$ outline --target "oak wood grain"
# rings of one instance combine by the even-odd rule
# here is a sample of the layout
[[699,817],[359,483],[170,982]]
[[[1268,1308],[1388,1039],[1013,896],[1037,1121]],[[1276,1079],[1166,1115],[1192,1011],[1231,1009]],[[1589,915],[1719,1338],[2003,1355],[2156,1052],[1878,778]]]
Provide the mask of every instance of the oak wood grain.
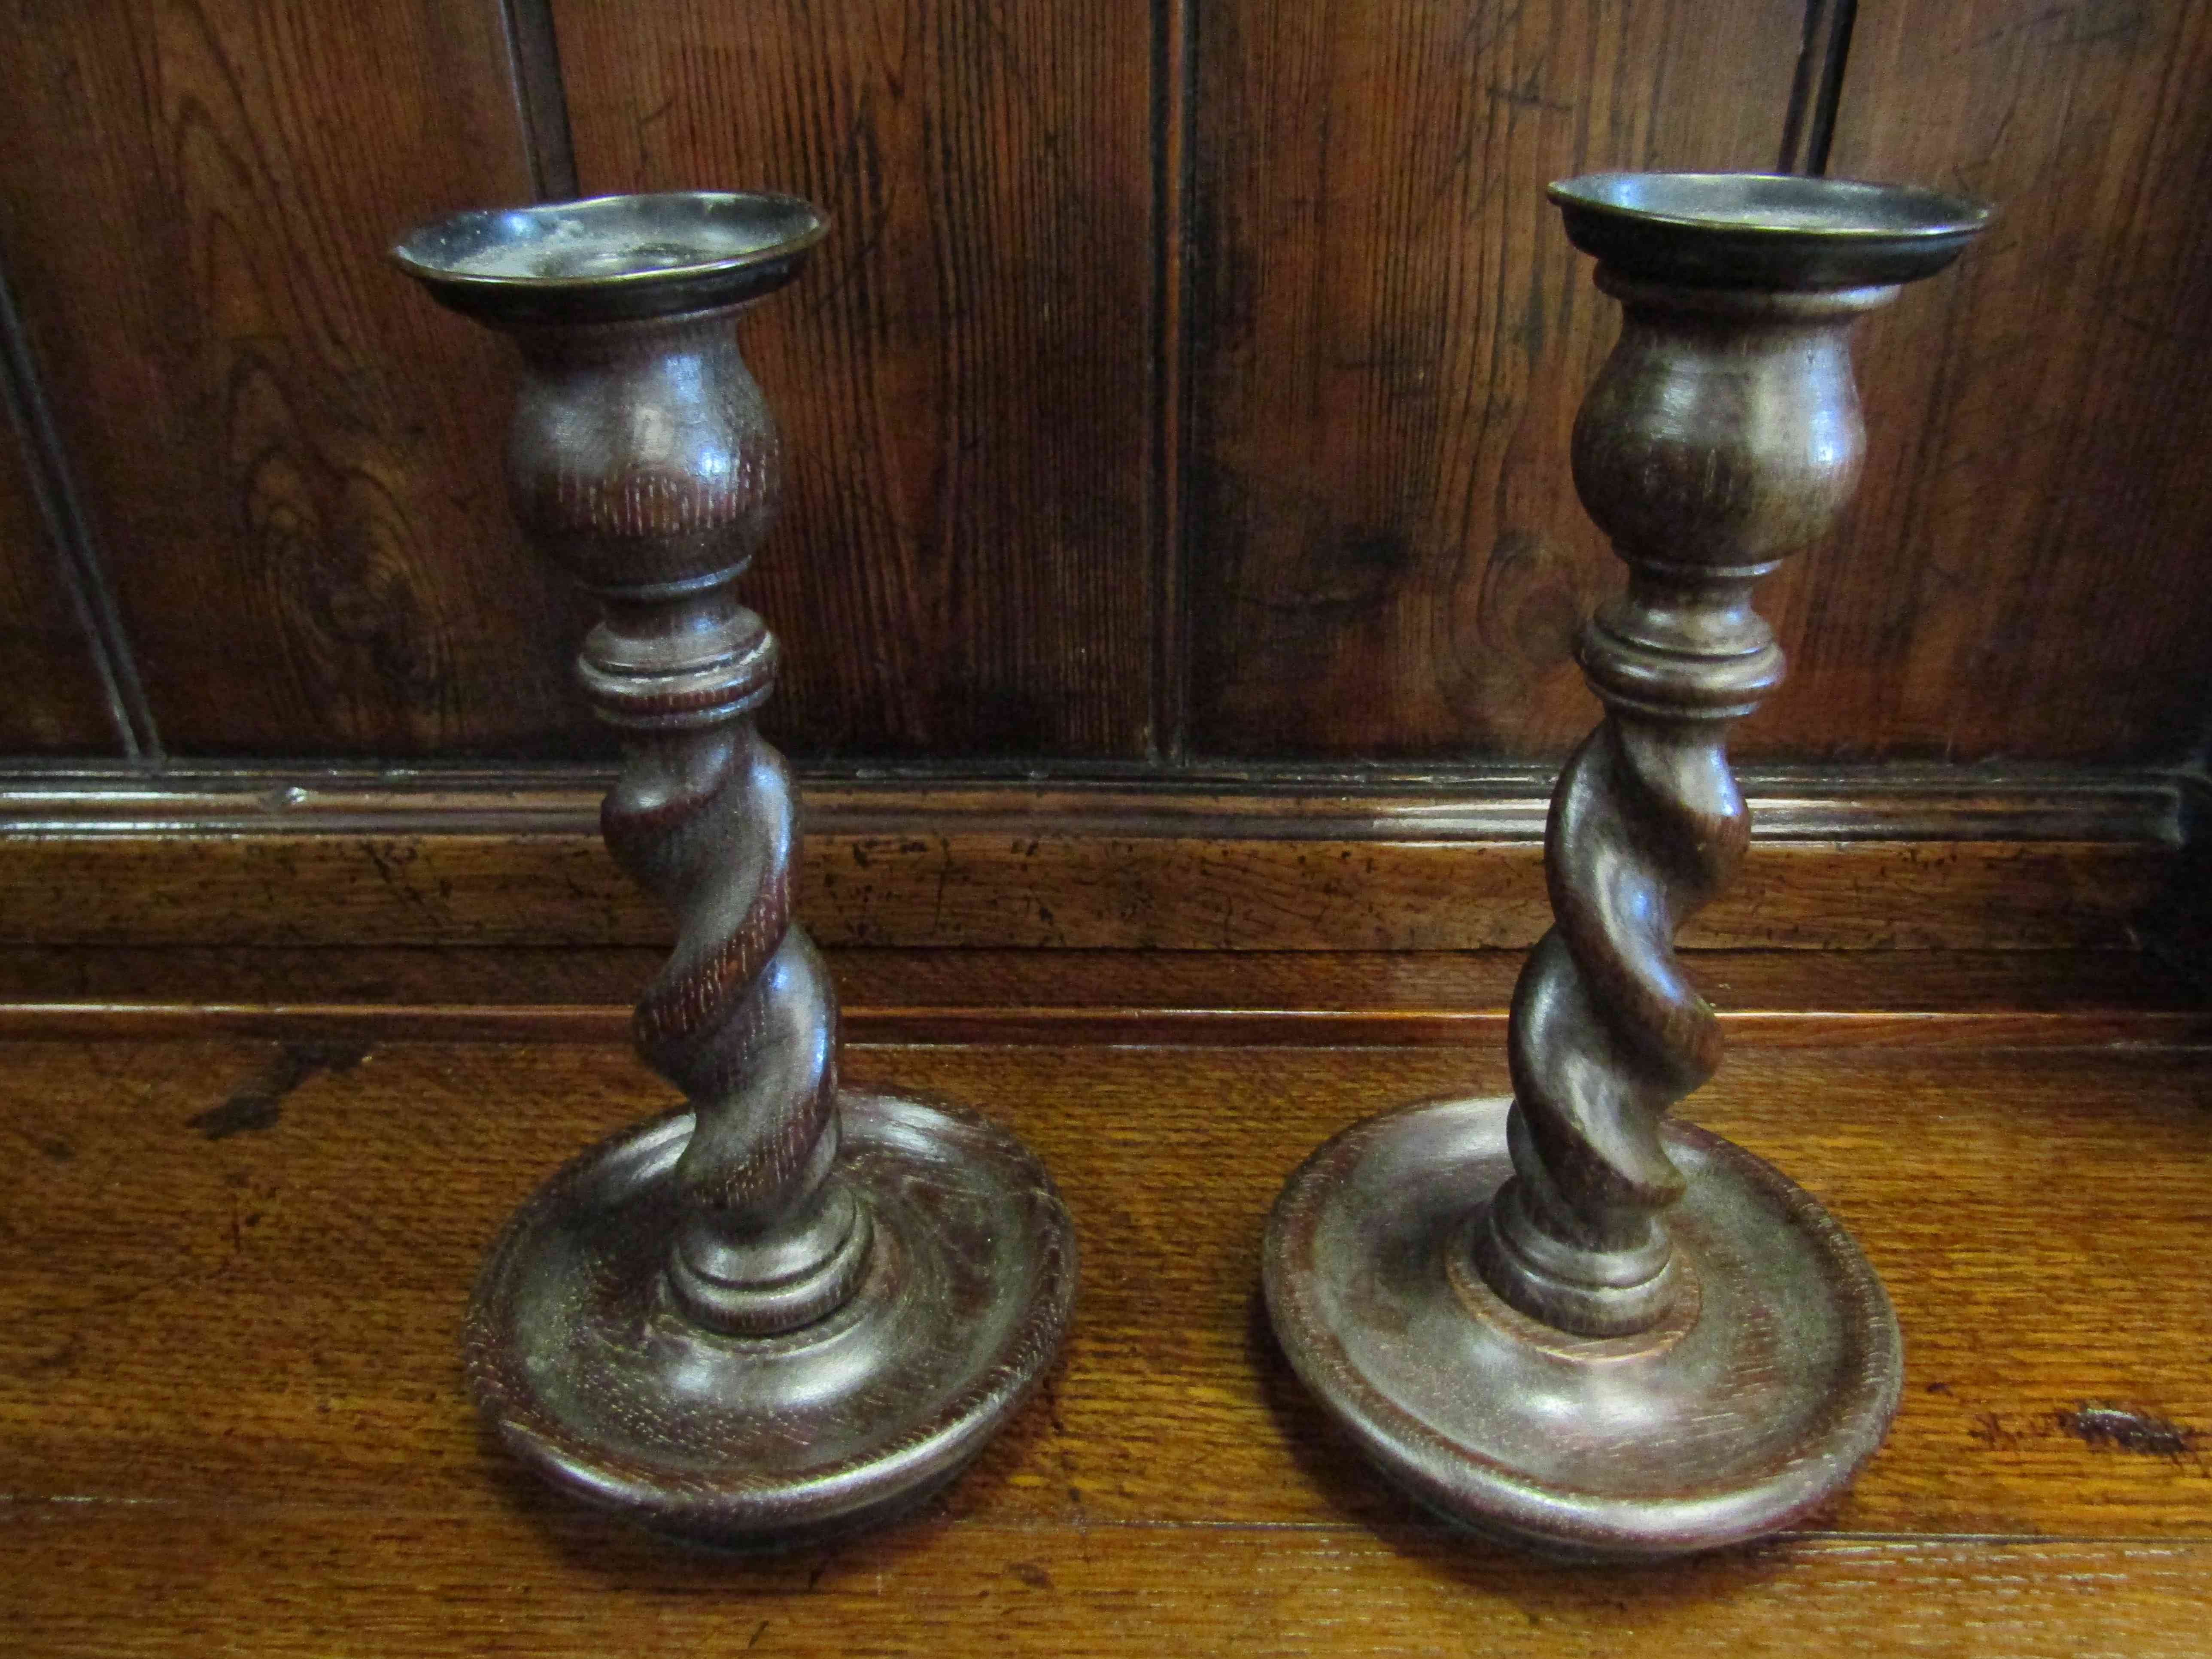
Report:
[[[1079,836],[1060,838],[981,830],[927,835],[815,831],[799,862],[801,920],[826,945],[1200,950],[1466,950],[1524,947],[1549,925],[1539,848],[1528,842],[1443,842]],[[269,834],[13,836],[0,860],[0,944],[664,945],[673,936],[670,919],[617,872],[596,834]],[[1741,880],[1684,931],[1686,948],[1948,949],[2124,947],[2166,878],[2173,853],[2154,843],[1968,842],[1756,842]]]
[[[1537,846],[1552,780],[1542,767],[1436,777],[1213,779],[1168,787],[1140,782],[817,779],[807,786],[806,921],[830,942],[883,946],[1350,950],[1502,948],[1530,942],[1545,921]],[[597,830],[605,775],[581,768],[392,770],[201,768],[147,778],[54,772],[0,790],[0,941],[17,943],[428,945],[665,942],[666,920],[612,868]],[[1784,769],[1749,778],[1757,846],[1749,884],[1691,938],[1696,946],[1997,948],[2123,946],[2180,864],[2185,781],[2164,773],[2011,773],[1946,769],[1812,775]]]
[[0,754],[70,753],[119,757],[123,750],[87,635],[76,613],[34,502],[19,428],[0,414],[0,652],[10,665],[8,694],[0,700]]
[[2212,210],[2212,108],[2201,92],[2212,71],[2212,4],[2073,3],[2026,9],[1992,1],[1868,0],[1860,6],[1832,163],[1841,174],[1917,179],[1980,195],[1998,204],[1996,228],[1948,280],[1917,287],[1869,333],[1862,368],[1872,441],[1865,491],[1844,533],[1773,610],[1796,623],[1796,678],[1776,699],[1768,734],[1841,754],[2185,756],[2202,744],[2212,670],[2212,588],[2200,579],[2204,526],[2201,458],[2212,442],[2212,390],[2203,320],[2212,303],[2204,227]]
[[556,1155],[658,1103],[661,1089],[617,1047],[114,1042],[9,1045],[0,1130],[21,1150],[0,1175],[11,1246],[0,1260],[0,1416],[13,1498],[0,1525],[0,1596],[32,1652],[149,1652],[212,1637],[238,1651],[300,1652],[372,1638],[380,1651],[586,1650],[650,1613],[657,1635],[778,1650],[1152,1651],[1170,1626],[1192,1650],[1581,1651],[1636,1635],[1651,1651],[2193,1652],[2212,1511],[2201,1455],[2212,1389],[2188,1331],[2212,1288],[2197,1166],[2210,1151],[2202,1054],[2179,1051],[1943,1054],[1743,1048],[1698,1101],[1701,1119],[1791,1170],[1852,1229],[1888,1282],[1907,1338],[1908,1392],[1892,1440],[1820,1532],[1770,1549],[1644,1572],[1561,1571],[1454,1538],[1376,1484],[1274,1355],[1252,1291],[1260,1218],[1291,1161],[1354,1115],[1422,1094],[1501,1087],[1502,1060],[1464,1051],[862,1048],[849,1071],[963,1097],[1011,1124],[1047,1158],[1079,1220],[1090,1271],[1068,1359],[1042,1401],[915,1527],[841,1550],[754,1564],[672,1550],[568,1509],[510,1468],[470,1421],[451,1341],[477,1249]]
[[566,675],[580,611],[520,548],[491,467],[509,396],[497,348],[412,293],[382,260],[394,235],[441,210],[527,198],[531,185],[496,0],[298,7],[271,0],[39,0],[16,8],[0,49],[0,235],[51,404],[109,565],[157,726],[175,753],[557,752],[591,730]]
[[1639,1575],[1547,1567],[1425,1528],[919,1527],[840,1552],[756,1562],[679,1555],[589,1519],[520,1515],[405,1516],[370,1528],[342,1515],[222,1513],[182,1530],[169,1511],[84,1514],[73,1507],[19,1511],[0,1524],[0,1555],[12,1570],[0,1603],[33,1655],[167,1655],[185,1635],[229,1653],[320,1655],[365,1643],[386,1654],[592,1655],[625,1650],[642,1625],[658,1644],[789,1659],[839,1659],[856,1654],[1148,1655],[1161,1652],[1414,1656],[1474,1650],[1504,1659],[1546,1659],[1634,1650],[1658,1659],[1723,1652],[1757,1659],[1871,1652],[1922,1659],[2195,1659],[2201,1651],[2201,1587],[2212,1550],[2202,1543],[1811,1540]]
[[[466,1515],[513,1500],[487,1483],[448,1342],[477,1249],[557,1154],[658,1105],[667,1093],[622,1048],[400,1043],[371,1049],[171,1042],[11,1049],[13,1133],[25,1152],[7,1174],[14,1236],[1,1340],[21,1495],[361,1505],[403,1479],[410,1504]],[[1898,1430],[1832,1524],[1846,1531],[2208,1536],[2212,1500],[2195,1459],[2087,1443],[2057,1415],[2103,1401],[2194,1431],[2212,1417],[2212,1382],[2190,1345],[2173,1342],[2209,1289],[2199,1183],[2180,1177],[2206,1155],[2205,1079],[2193,1053],[1888,1054],[1741,1049],[1699,1117],[1797,1174],[1859,1237],[1897,1299],[1912,1370]],[[1289,1164],[1335,1127],[1401,1099],[1503,1086],[1495,1051],[872,1048],[848,1057],[854,1082],[890,1079],[985,1106],[1040,1151],[1085,1231],[1085,1309],[1052,1403],[948,1498],[945,1514],[1064,1522],[1316,1522],[1410,1514],[1342,1455],[1326,1419],[1291,1387],[1255,1321],[1250,1276],[1261,1214]]]
[[806,283],[747,325],[746,350],[787,433],[792,477],[782,526],[750,580],[750,602],[788,641],[781,693],[763,715],[773,739],[799,756],[921,753],[1144,757],[1152,742],[1152,525],[1146,474],[1153,339],[1152,24],[1147,8],[1113,0],[1009,7],[977,1],[869,0],[827,7],[768,0],[737,6],[693,0],[641,8],[612,0],[555,0],[580,184],[586,192],[692,186],[773,188],[808,195],[836,221]]
[[[1505,1041],[1508,1014],[1502,1009],[1391,1012],[1213,1008],[1076,1007],[1030,1003],[981,1008],[896,1003],[845,1008],[839,1030],[849,1044],[1137,1045],[1176,1047],[1259,1042],[1279,1047],[1382,1048],[1496,1044]],[[609,1004],[478,1005],[443,1003],[413,1008],[289,998],[269,1004],[202,999],[170,1002],[0,1004],[0,1040],[198,1040],[211,1036],[361,1046],[395,1041],[620,1043],[633,1026],[629,1006]],[[1825,1012],[1808,1016],[1761,1008],[1723,1012],[1719,1026],[1726,1037],[1778,1048],[1836,1046],[1975,1052],[2150,1044],[2203,1044],[2212,1040],[2212,1017],[2199,1010],[2087,1010],[2057,1012]]]
[[[1501,1044],[1522,954],[1515,951],[1438,953],[1034,951],[842,949],[830,957],[848,1043],[912,1043],[1407,1046]],[[374,1044],[395,1041],[514,1041],[621,1044],[631,1030],[631,1006],[664,959],[653,949],[181,947],[152,951],[77,947],[0,947],[0,1039],[243,1038]],[[1728,1041],[1772,1047],[1884,1046],[1919,1050],[2197,1043],[2212,1040],[2212,1018],[2199,989],[2134,952],[1851,952],[1714,951],[1693,958],[1691,977],[1713,1001]]]
[[[756,331],[805,477],[754,586],[793,647],[778,729],[809,756],[977,754],[1170,763],[1186,665],[1201,756],[1556,753],[1590,715],[1564,653],[1575,618],[1616,577],[1565,483],[1565,423],[1612,327],[1535,195],[1545,176],[1597,165],[1765,165],[1772,155],[1803,8],[1776,0],[1708,5],[553,5],[587,188],[739,179],[815,190],[842,217],[825,277]],[[186,753],[607,753],[566,680],[582,607],[520,550],[483,454],[505,418],[508,380],[495,347],[401,290],[378,258],[390,234],[441,209],[527,196],[532,179],[497,0],[302,9],[259,0],[24,0],[0,42],[0,243],[165,736]],[[1742,738],[1748,754],[2184,758],[2202,741],[2209,599],[2194,574],[2209,395],[2199,351],[2208,6],[2078,0],[2040,9],[1872,0],[1861,9],[1834,166],[1981,190],[2006,209],[1996,240],[1868,332],[1864,374],[1876,449],[1862,506],[1841,539],[1767,590],[1796,672]],[[13,704],[21,750],[107,746],[60,672]]]
[[1615,309],[1593,293],[1542,192],[1548,179],[1613,167],[1769,167],[1776,153],[1803,25],[1799,4],[1734,0],[1724,5],[1433,5],[1407,0],[1339,4],[1236,0],[1198,15],[1186,466],[1194,753],[1249,757],[1522,755],[1562,751],[1595,718],[1570,656],[1581,617],[1619,575],[1576,501],[1565,461],[1575,409],[1615,332]]
[[[1235,1008],[1403,1012],[1504,1007],[1521,960],[1517,952],[1243,952],[959,951],[842,948],[827,957],[846,1006]],[[653,948],[138,949],[0,947],[0,1001],[19,1003],[59,997],[157,1000],[189,988],[236,1001],[275,1002],[306,990],[326,999],[405,1005],[629,1002],[635,981],[664,960]],[[2143,954],[2125,951],[1863,953],[1711,950],[1698,954],[1692,969],[1723,1007],[1795,1012],[2079,1014],[2086,1010],[2164,1012],[2197,1006],[2205,993]]]
[[[1395,1020],[1494,1022],[1503,1018],[1523,957],[1520,951],[1333,952],[956,950],[842,947],[826,956],[851,1034],[892,1014],[994,1018],[1010,1041],[1042,1018],[1067,1016],[1188,1021],[1196,1016],[1240,1015],[1370,1028]],[[530,1010],[622,1017],[665,958],[655,947],[104,947],[0,945],[0,1017],[15,1023],[64,1006],[121,1018],[127,1009],[257,1009],[280,1021],[306,1004],[384,1012],[390,1032],[434,1013],[467,1010],[511,1022]],[[1689,969],[1726,1020],[1765,1022],[1756,1042],[1820,1030],[1823,1019],[1919,1028],[1949,1019],[1977,1030],[2094,1029],[2103,1024],[2202,1018],[2204,989],[2142,953],[2122,951],[1863,952],[1715,950],[1698,952]],[[1469,1024],[1471,1040],[1490,1040],[1488,1024]],[[622,1035],[603,1027],[593,1041]]]

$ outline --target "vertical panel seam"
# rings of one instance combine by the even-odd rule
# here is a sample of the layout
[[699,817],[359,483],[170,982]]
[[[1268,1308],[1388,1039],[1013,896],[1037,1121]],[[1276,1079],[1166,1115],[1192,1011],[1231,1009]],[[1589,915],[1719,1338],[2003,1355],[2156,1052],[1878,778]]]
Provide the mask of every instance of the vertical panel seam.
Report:
[[1856,0],[1835,0],[1835,11],[1830,25],[1821,82],[1811,123],[1805,171],[1814,177],[1826,175],[1839,109],[1856,17]]
[[534,194],[538,200],[569,200],[580,195],[565,82],[561,69],[556,31],[549,0],[499,0],[500,18],[517,114]]
[[1188,425],[1184,404],[1190,372],[1186,235],[1194,175],[1189,125],[1194,101],[1196,21],[1194,0],[1157,0],[1153,10],[1153,184],[1155,233],[1151,363],[1151,511],[1153,581],[1152,706],[1147,759],[1166,770],[1180,769],[1188,763],[1188,622],[1185,611],[1189,508],[1182,488]]
[[[1806,0],[1802,43],[1789,94],[1777,171],[1825,176],[1838,119],[1856,17],[1856,0],[1836,0],[1832,12],[1827,0]],[[1814,69],[1816,54],[1820,61],[1816,88]]]
[[1805,126],[1811,106],[1814,78],[1814,67],[1827,9],[1827,0],[1805,0],[1800,47],[1788,93],[1776,170],[1785,174],[1796,172],[1802,150]]
[[161,746],[107,569],[92,530],[64,445],[53,420],[7,270],[0,262],[0,387],[25,445],[30,487],[59,579],[68,592],[126,759],[158,765],[162,758]]

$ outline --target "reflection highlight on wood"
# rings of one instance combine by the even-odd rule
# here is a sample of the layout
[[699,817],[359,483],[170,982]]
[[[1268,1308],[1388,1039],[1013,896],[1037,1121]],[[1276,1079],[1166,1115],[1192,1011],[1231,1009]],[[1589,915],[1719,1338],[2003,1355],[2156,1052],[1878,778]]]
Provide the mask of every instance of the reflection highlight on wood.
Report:
[[[510,1499],[489,1486],[447,1342],[479,1245],[540,1173],[548,1146],[579,1145],[662,1098],[622,1048],[397,1044],[307,1075],[264,1128],[210,1139],[189,1121],[264,1075],[269,1044],[164,1042],[117,1047],[29,1043],[10,1048],[12,1135],[30,1154],[8,1176],[18,1226],[6,1284],[16,1320],[3,1336],[9,1420],[36,1426],[12,1461],[18,1495],[83,1493],[184,1502],[361,1504],[394,1479],[415,1510],[489,1514]],[[2199,1056],[2183,1053],[1971,1054],[1745,1048],[1700,1098],[1702,1122],[1796,1170],[1851,1226],[1895,1290],[1911,1369],[1897,1436],[1829,1522],[1848,1531],[2212,1536],[2203,1475],[2193,1463],[2083,1443],[2052,1415],[2106,1399],[2189,1427],[2212,1425],[2212,1377],[2172,1338],[2212,1287],[2196,1184],[2172,1178],[2208,1154]],[[1270,1137],[1316,1139],[1352,1114],[1413,1094],[1498,1088],[1503,1067],[1468,1052],[1180,1050],[1178,1087],[1220,1103],[1205,1121],[1161,1115],[1163,1056],[1141,1051],[904,1048],[855,1054],[854,1076],[1006,1103],[1003,1119],[1055,1167],[1096,1269],[1051,1407],[949,1498],[947,1514],[1045,1520],[1315,1522],[1413,1515],[1350,1460],[1273,1359],[1251,1316],[1252,1250],[1288,1156]],[[474,1109],[492,1093],[542,1103],[526,1121]],[[434,1157],[468,1176],[435,1196],[416,1176]],[[1196,1158],[1220,1161],[1206,1183],[1159,1179]],[[348,1424],[380,1431],[320,1468]],[[342,1342],[323,1334],[326,1308],[355,1310]],[[108,1286],[156,1286],[107,1315]],[[1995,1348],[1983,1334],[2001,1316],[2014,1333]]]
[[[848,1042],[1201,1044],[1498,1046],[1520,953],[1101,952],[842,949],[828,956]],[[628,1035],[630,996],[664,960],[657,948],[252,948],[118,951],[95,947],[0,947],[0,1037],[83,1039],[104,1031],[145,1038],[222,1036],[353,1042],[500,1040],[611,1044]],[[1692,964],[1732,1042],[1790,1047],[1870,1045],[1974,1050],[2212,1041],[2212,1015],[2191,989],[2133,953],[1710,951]]]
[[[1495,1053],[1196,1048],[1159,1052],[950,1048],[854,1050],[853,1072],[994,1103],[1059,1173],[1093,1269],[1066,1364],[1042,1401],[918,1528],[874,1541],[752,1566],[665,1550],[544,1498],[475,1434],[449,1345],[476,1251],[557,1146],[576,1145],[649,1107],[651,1086],[621,1046],[543,1048],[523,1044],[388,1045],[311,1067],[250,1127],[212,1139],[191,1121],[268,1082],[275,1045],[219,1041],[10,1044],[0,1125],[21,1153],[1,1176],[13,1231],[0,1276],[0,1399],[15,1500],[0,1528],[0,1601],[34,1653],[171,1651],[185,1631],[229,1632],[241,1651],[293,1651],[369,1629],[387,1652],[589,1645],[613,1610],[658,1607],[672,1632],[767,1629],[754,1651],[835,1651],[939,1637],[1026,1651],[1146,1651],[1169,1623],[1185,1644],[1333,1651],[1352,1629],[1378,1651],[1425,1652],[1456,1642],[1541,1654],[1577,1632],[1635,1631],[1653,1650],[1816,1650],[1826,1634],[1937,1653],[2194,1653],[2212,1507],[2197,1456],[2130,1449],[2066,1425],[2086,1403],[2200,1436],[2212,1428],[2212,1381],[2185,1341],[2212,1288],[2197,1169],[2209,1152],[2200,1054],[2135,1049],[2018,1054],[1741,1048],[1697,1103],[1702,1121],[1800,1173],[1858,1236],[1893,1289],[1908,1341],[1908,1391],[1893,1439],[1814,1539],[1655,1573],[1563,1573],[1473,1546],[1432,1526],[1372,1480],[1294,1385],[1255,1320],[1250,1285],[1261,1217],[1296,1146],[1406,1095],[1502,1088]],[[479,1109],[494,1093],[535,1102],[527,1118]]]
[[[817,781],[805,788],[811,835],[800,868],[800,915],[825,943],[892,946],[1316,950],[1520,948],[1547,926],[1538,844],[1550,775],[1535,770],[1445,787],[1234,789]],[[371,778],[276,773],[146,782],[61,777],[9,792],[0,805],[0,939],[15,943],[607,945],[665,941],[669,923],[613,869],[595,829],[603,774],[559,772]],[[1760,848],[1744,878],[1685,933],[1692,947],[1983,949],[2128,945],[2139,917],[2174,874],[2184,781],[2155,775],[2014,779],[1940,773],[1827,784],[1783,774],[1753,784]]]

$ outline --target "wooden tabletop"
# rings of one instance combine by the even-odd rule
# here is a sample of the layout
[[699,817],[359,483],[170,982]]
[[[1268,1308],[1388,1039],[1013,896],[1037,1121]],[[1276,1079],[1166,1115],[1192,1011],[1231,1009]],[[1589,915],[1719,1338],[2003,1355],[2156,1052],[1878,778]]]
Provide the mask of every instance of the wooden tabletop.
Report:
[[[301,964],[276,998],[243,967],[1,961],[0,1192],[0,1645],[33,1654],[1100,1653],[2200,1655],[2212,1649],[2212,1091],[2200,1028],[2112,963],[1735,963],[1735,1050],[1690,1114],[1791,1172],[1850,1226],[1891,1287],[1907,1342],[1907,1397],[1888,1445],[1820,1528],[1760,1548],[1641,1571],[1556,1568],[1471,1541],[1427,1519],[1378,1483],[1304,1396],[1274,1351],[1255,1292],[1259,1229],[1281,1180],[1313,1145],[1357,1116],[1419,1097],[1504,1089],[1497,1024],[1479,1004],[1510,980],[1510,958],[1220,969],[1121,962],[1048,978],[1002,963],[905,970],[952,1035],[915,1016],[848,1048],[848,1078],[951,1096],[1011,1124],[1051,1165],[1081,1229],[1084,1282],[1070,1348],[1042,1398],[947,1496],[902,1528],[826,1550],[741,1560],[671,1546],[543,1493],[480,1434],[463,1393],[454,1340],[477,1255],[510,1209],[568,1152],[667,1103],[624,1048],[611,1007],[562,1000],[591,978],[483,970],[457,1000],[349,1004],[362,962]],[[856,1032],[896,1001],[890,963],[842,959]],[[1279,1022],[1224,1028],[1169,1018],[1209,981]],[[1353,1003],[1439,1017],[1378,1042]],[[1120,1008],[1121,1024],[1067,1040],[1083,1009]],[[1001,1012],[953,1006],[985,984]],[[1854,981],[1874,1014],[1835,1006]]]

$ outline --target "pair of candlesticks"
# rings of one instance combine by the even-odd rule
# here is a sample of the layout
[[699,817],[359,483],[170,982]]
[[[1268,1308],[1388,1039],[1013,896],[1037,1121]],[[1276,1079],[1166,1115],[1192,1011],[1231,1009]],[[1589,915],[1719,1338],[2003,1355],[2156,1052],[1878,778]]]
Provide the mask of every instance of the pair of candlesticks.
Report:
[[[1725,732],[1779,681],[1782,656],[1749,600],[1753,583],[1827,529],[1855,486],[1864,441],[1847,343],[1854,321],[1949,262],[1987,221],[1978,204],[1910,187],[1770,175],[1606,173],[1553,185],[1569,235],[1625,312],[1621,337],[1579,413],[1571,456],[1578,494],[1631,572],[1583,635],[1581,664],[1607,712],[1557,786],[1546,842],[1554,926],[1532,952],[1515,993],[1508,1036],[1513,1097],[1413,1105],[1348,1128],[1292,1174],[1267,1225],[1261,1275],[1277,1339],[1296,1371],[1384,1474],[1431,1510],[1483,1533],[1567,1557],[1636,1559],[1741,1542],[1790,1525],[1834,1496],[1881,1443],[1901,1390],[1901,1339],[1881,1284],[1848,1236],[1799,1187],[1749,1152],[1666,1115],[1718,1065],[1719,1029],[1673,951],[1677,926],[1726,884],[1746,848],[1748,818],[1725,759]],[[626,759],[602,817],[613,857],[678,915],[679,943],[635,1011],[638,1049],[690,1102],[572,1160],[512,1218],[482,1270],[464,1339],[471,1387],[505,1444],[559,1486],[666,1531],[735,1547],[792,1547],[888,1520],[951,1480],[1032,1393],[1062,1345],[1077,1290],[1075,1234],[1046,1170],[1010,1133],[955,1107],[839,1087],[836,997],[792,904],[799,835],[791,775],[751,720],[775,684],[776,641],[732,592],[777,512],[781,441],[730,327],[736,314],[794,277],[827,224],[793,197],[688,191],[462,214],[410,234],[394,257],[443,304],[511,335],[525,366],[506,461],[513,507],[532,540],[604,603],[578,665],[594,708],[620,732]]]

